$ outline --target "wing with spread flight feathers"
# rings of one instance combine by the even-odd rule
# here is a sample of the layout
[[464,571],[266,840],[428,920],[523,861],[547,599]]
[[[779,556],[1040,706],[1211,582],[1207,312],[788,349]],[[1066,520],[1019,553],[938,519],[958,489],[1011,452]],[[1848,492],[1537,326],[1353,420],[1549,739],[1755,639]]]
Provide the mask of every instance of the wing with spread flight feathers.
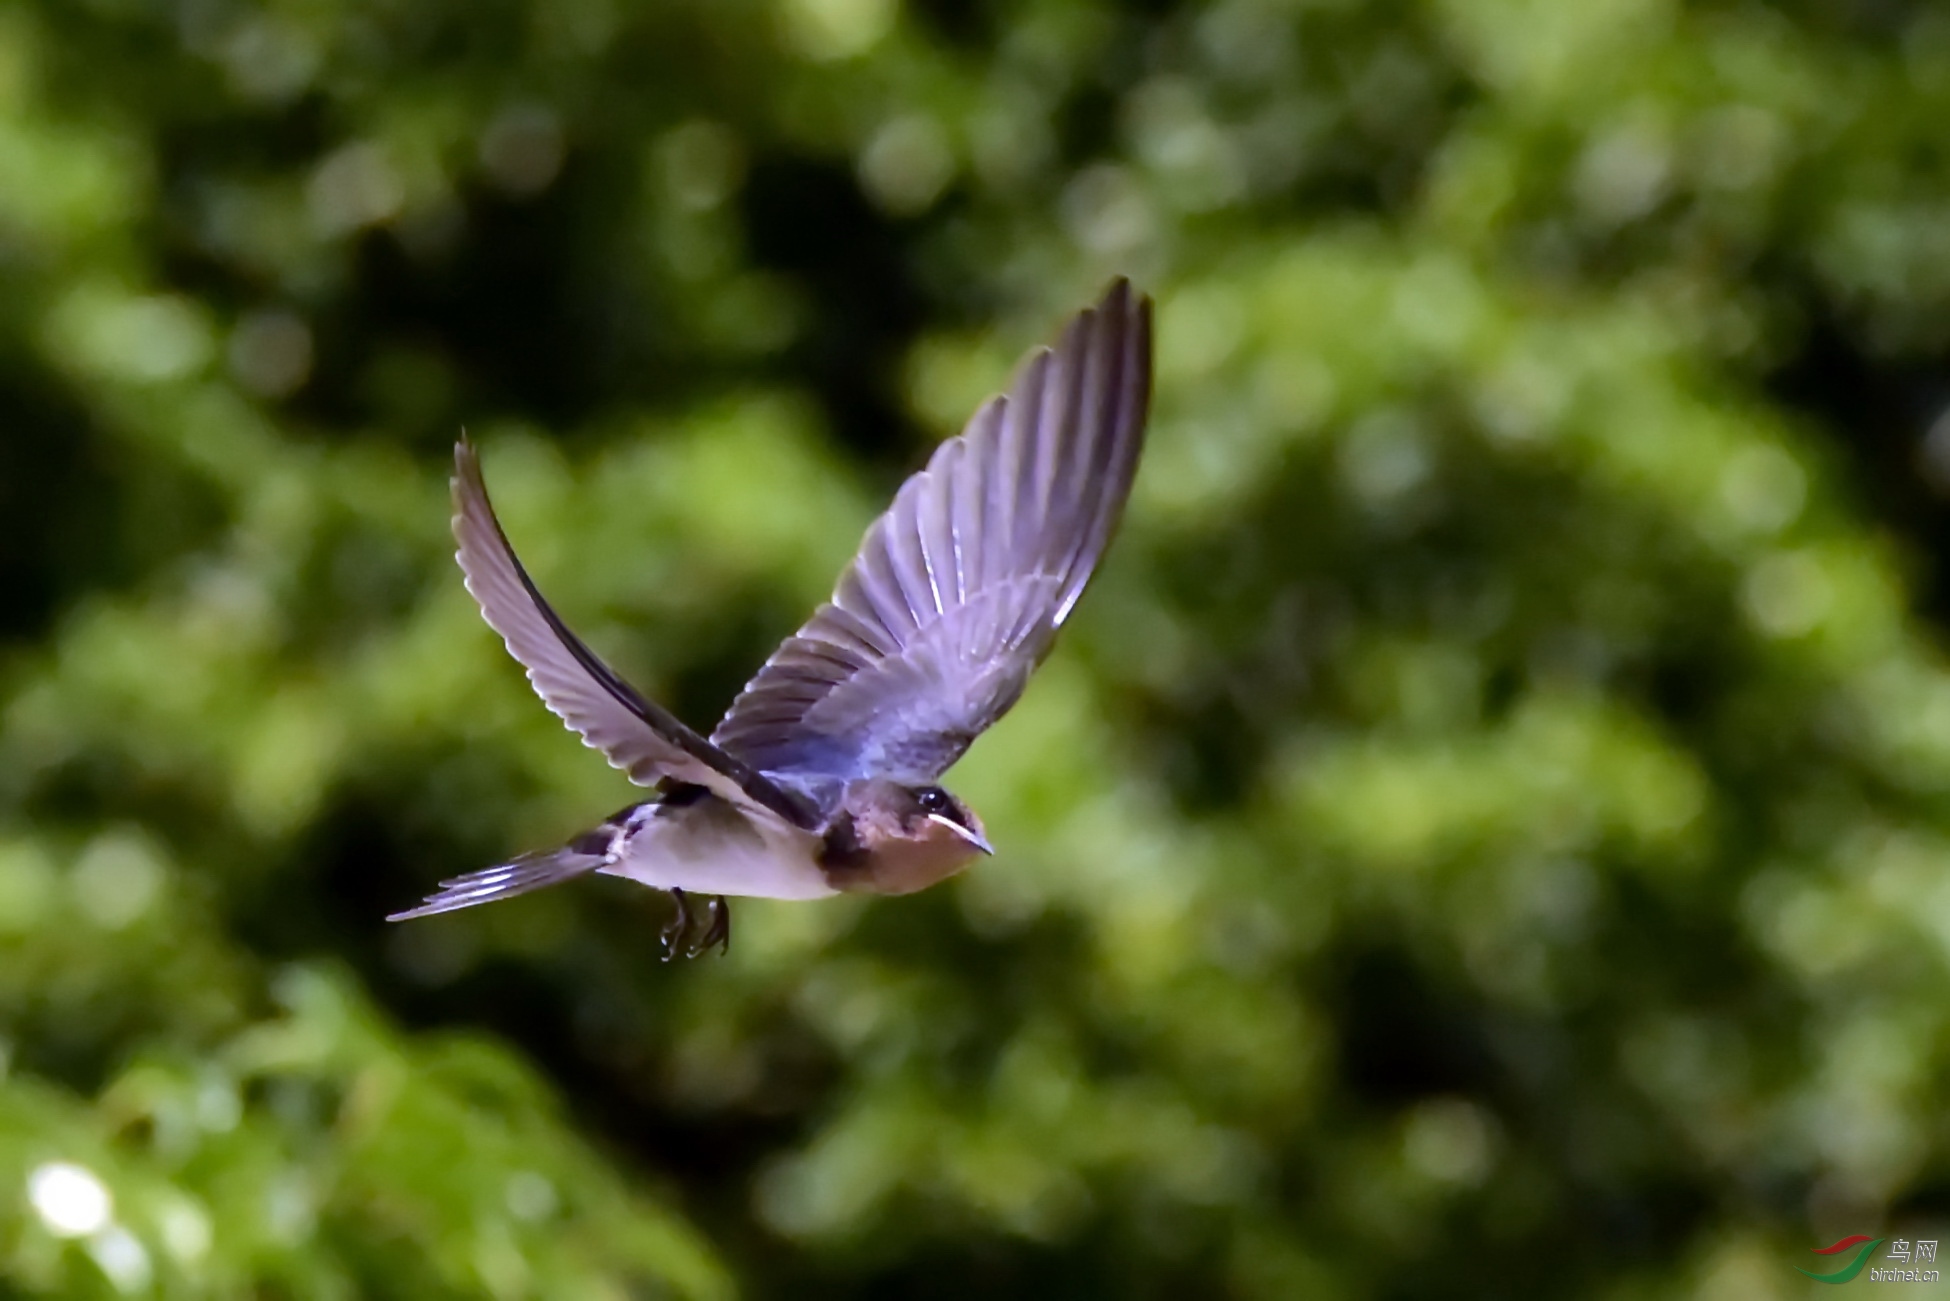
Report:
[[803,828],[814,829],[819,819],[806,803],[704,739],[669,712],[647,700],[616,675],[570,631],[543,598],[514,553],[491,507],[473,445],[463,439],[456,447],[453,529],[466,585],[490,627],[500,635],[546,706],[634,782],[648,786],[666,780],[700,785],[749,810],[761,811]]
[[986,402],[960,436],[945,442],[870,529],[830,600],[778,650],[737,698],[711,741],[764,773],[849,779],[875,776],[931,782],[1014,704],[1089,580],[1119,521],[1142,451],[1151,380],[1151,303],[1120,278],[1097,305],[1074,318],[1054,348],[1037,350],[1025,360],[1009,393]]

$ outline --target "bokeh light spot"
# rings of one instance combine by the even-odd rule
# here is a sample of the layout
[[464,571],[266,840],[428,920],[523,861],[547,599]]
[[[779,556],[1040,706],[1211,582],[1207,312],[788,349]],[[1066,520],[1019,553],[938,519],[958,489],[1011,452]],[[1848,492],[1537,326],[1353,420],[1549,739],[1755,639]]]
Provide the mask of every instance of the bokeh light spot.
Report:
[[112,1199],[106,1186],[90,1169],[71,1162],[55,1161],[36,1167],[28,1178],[28,1195],[30,1203],[49,1231],[59,1237],[80,1237],[96,1233],[108,1224],[112,1211]]

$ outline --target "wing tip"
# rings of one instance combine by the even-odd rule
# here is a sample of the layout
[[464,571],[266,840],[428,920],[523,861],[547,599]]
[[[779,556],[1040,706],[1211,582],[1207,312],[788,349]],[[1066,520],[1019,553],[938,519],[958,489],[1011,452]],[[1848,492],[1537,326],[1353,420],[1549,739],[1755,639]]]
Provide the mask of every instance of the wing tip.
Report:
[[479,455],[476,445],[463,428],[454,445],[454,473],[450,481],[457,486],[464,478],[479,482],[481,476]]
[[1147,372],[1151,363],[1151,340],[1154,305],[1151,295],[1137,290],[1128,276],[1120,274],[1113,277],[1095,302],[1074,314],[1056,341],[1034,345],[1021,356],[1007,388],[984,399],[961,432],[964,440],[982,424],[996,421],[996,413],[1008,410],[1014,396],[1031,385],[1033,376],[1054,364],[1059,353],[1069,353],[1081,347],[1079,340],[1090,333],[1097,319],[1103,319],[1114,328],[1135,326],[1136,350]]
[[1117,274],[1110,280],[1096,302],[1090,310],[1110,315],[1122,316],[1137,313],[1147,314],[1152,302],[1150,295],[1137,289],[1131,279],[1123,274]]
[[457,504],[462,500],[464,494],[485,496],[484,483],[477,446],[463,433],[454,446],[454,471],[449,481]]

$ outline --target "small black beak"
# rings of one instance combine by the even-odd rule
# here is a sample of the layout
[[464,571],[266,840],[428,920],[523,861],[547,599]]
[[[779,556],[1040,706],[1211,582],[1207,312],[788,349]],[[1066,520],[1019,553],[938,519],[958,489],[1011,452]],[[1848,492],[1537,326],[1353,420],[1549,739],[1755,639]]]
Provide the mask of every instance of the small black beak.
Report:
[[928,814],[929,820],[948,828],[964,839],[984,855],[993,856],[994,851],[991,845],[978,833],[940,814]]

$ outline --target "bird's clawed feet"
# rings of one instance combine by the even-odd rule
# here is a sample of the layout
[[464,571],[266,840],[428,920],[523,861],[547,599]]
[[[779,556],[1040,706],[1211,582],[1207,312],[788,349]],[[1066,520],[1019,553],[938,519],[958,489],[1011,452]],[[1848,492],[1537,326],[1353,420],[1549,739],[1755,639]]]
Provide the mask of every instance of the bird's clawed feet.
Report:
[[713,897],[708,907],[709,923],[701,940],[699,953],[717,944],[721,956],[727,955],[731,936],[731,911],[726,896],[719,895]]
[[731,927],[731,914],[728,900],[722,895],[713,896],[706,907],[706,924],[701,934],[694,939],[690,938],[693,920],[689,896],[682,890],[673,888],[670,892],[675,906],[674,916],[660,931],[664,962],[668,962],[679,956],[695,959],[716,945],[722,954],[728,952]]

